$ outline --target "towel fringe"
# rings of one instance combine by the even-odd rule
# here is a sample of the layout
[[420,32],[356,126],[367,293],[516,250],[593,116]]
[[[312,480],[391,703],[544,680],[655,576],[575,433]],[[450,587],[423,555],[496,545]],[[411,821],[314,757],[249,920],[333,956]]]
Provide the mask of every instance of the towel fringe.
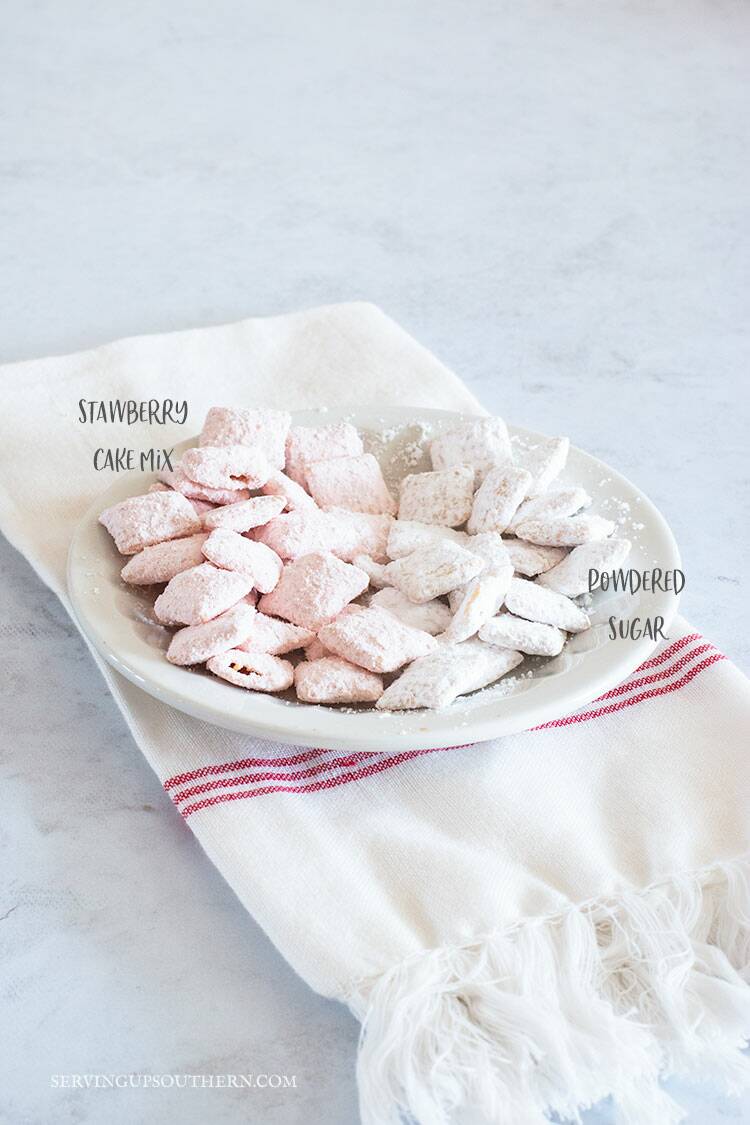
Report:
[[661,1077],[720,1080],[729,1094],[750,1086],[750,1059],[741,1053],[750,1032],[750,864],[747,857],[669,879],[640,892],[630,891],[455,946],[426,950],[353,989],[347,1000],[362,1022],[358,1075],[363,1125],[401,1125],[405,1117],[424,1125],[450,1125],[461,1107],[496,1125],[548,1125],[550,1112],[579,1123],[581,1111],[612,1094],[620,1125],[677,1125],[685,1113],[660,1086]]

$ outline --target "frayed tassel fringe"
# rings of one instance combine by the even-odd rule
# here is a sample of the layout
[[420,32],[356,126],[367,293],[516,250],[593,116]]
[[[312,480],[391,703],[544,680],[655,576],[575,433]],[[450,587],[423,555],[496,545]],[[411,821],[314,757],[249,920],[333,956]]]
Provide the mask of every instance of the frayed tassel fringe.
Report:
[[502,1125],[549,1125],[549,1113],[579,1123],[581,1111],[612,1094],[620,1125],[674,1125],[685,1118],[682,1109],[662,1090],[659,1079],[674,1075],[696,1081],[718,1078],[730,1094],[750,1085],[750,1059],[741,1053],[750,1032],[750,864],[746,859],[721,863],[688,876],[677,876],[638,892],[624,892],[609,900],[594,901],[552,917],[529,920],[461,946],[428,950],[409,958],[373,981],[359,982],[348,1001],[363,1023],[358,1066],[362,1125],[400,1125],[404,1120],[426,1125],[455,1125],[469,1109],[473,1120]]

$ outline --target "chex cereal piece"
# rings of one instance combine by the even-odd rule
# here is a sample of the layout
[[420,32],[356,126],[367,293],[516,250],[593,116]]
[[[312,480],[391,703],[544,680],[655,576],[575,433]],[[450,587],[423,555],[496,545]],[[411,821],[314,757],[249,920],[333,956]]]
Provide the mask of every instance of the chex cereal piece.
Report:
[[272,468],[283,469],[285,461],[285,447],[291,421],[291,417],[287,412],[268,409],[240,409],[221,407],[213,407],[208,411],[200,439],[200,446],[222,446],[245,445],[262,450]]
[[319,631],[319,641],[333,653],[357,665],[379,673],[391,672],[435,649],[438,643],[429,634],[406,625],[385,609],[370,605],[369,607],[353,606]]
[[214,489],[207,486],[200,485],[189,479],[180,466],[172,470],[161,470],[156,474],[162,482],[168,484],[170,488],[180,493],[189,499],[205,501],[215,504],[229,504],[247,500],[250,495],[249,490],[245,487],[230,489]]
[[490,644],[503,648],[516,650],[525,654],[533,655],[554,656],[561,652],[567,637],[563,631],[550,625],[532,621],[528,621],[509,613],[503,613],[491,619],[480,628],[479,635],[480,639]]
[[317,551],[329,551],[345,561],[349,561],[359,554],[368,554],[378,559],[386,558],[385,552],[391,520],[391,516],[349,512],[339,508],[325,512],[317,508],[300,509],[278,516],[256,531],[255,538],[275,550],[282,558],[291,559]]
[[363,453],[362,441],[355,427],[346,421],[318,427],[292,426],[289,432],[286,445],[286,474],[303,487],[306,483],[306,471],[309,464],[339,457],[357,456]]
[[550,492],[546,492],[526,500],[521,504],[508,526],[508,530],[513,532],[518,525],[529,520],[545,520],[553,518],[570,516],[589,506],[592,502],[590,495],[581,487],[572,487]]
[[203,554],[215,565],[244,575],[252,580],[252,585],[262,593],[267,593],[274,589],[281,575],[283,565],[278,555],[263,543],[255,542],[236,532],[220,528],[212,531],[203,546]]
[[444,635],[444,641],[457,642],[463,641],[475,635],[498,611],[502,605],[513,575],[513,568],[508,566],[498,573],[483,573],[465,585],[463,596],[455,610],[454,615]]
[[532,483],[529,490],[529,496],[535,496],[545,491],[566,465],[570,442],[567,437],[547,439],[530,445],[522,446],[514,451],[514,460],[516,464],[530,472],[532,476]]
[[294,560],[285,566],[278,584],[272,592],[263,596],[258,604],[261,612],[280,617],[313,632],[329,622],[350,602],[365,590],[368,584],[368,577],[364,572],[326,552],[315,552]]
[[441,434],[432,441],[430,448],[433,470],[444,470],[460,464],[470,465],[475,471],[477,482],[481,482],[488,471],[495,466],[512,461],[511,447],[506,425],[502,419],[496,418],[480,418],[465,422]]
[[168,485],[160,481],[158,481],[151,484],[147,490],[147,493],[170,491],[170,489]]
[[256,613],[246,638],[235,646],[246,651],[263,652],[273,655],[281,655],[312,644],[315,639],[313,633],[290,623],[261,613]]
[[426,523],[455,528],[467,520],[471,511],[473,495],[474,471],[470,466],[460,465],[446,470],[406,475],[401,484],[400,501],[398,514],[400,520],[416,520]]
[[271,471],[267,458],[261,450],[242,445],[233,445],[220,447],[199,447],[186,450],[181,459],[180,467],[188,478],[203,487],[232,490],[243,488],[257,489],[267,482]]
[[460,643],[441,646],[438,650],[413,662],[386,690],[376,704],[377,709],[391,710],[446,707],[458,696],[477,690],[494,682],[518,665],[523,659],[522,654],[511,650],[495,648],[475,639]]
[[262,487],[262,491],[266,494],[284,499],[285,507],[290,511],[302,508],[316,508],[317,506],[312,498],[301,485],[279,470],[274,470],[269,478]]
[[518,537],[535,544],[551,546],[575,546],[595,540],[604,539],[611,535],[615,528],[614,522],[598,515],[580,515],[550,519],[528,520],[518,526],[516,530]]
[[478,575],[486,565],[481,558],[455,543],[446,540],[432,546],[416,551],[410,555],[390,563],[386,569],[387,578],[410,599],[418,603],[425,603],[462,585]]
[[555,566],[566,557],[567,552],[566,548],[534,545],[518,539],[510,538],[505,538],[503,542],[515,571],[527,577],[531,577],[544,572]]
[[303,702],[319,704],[344,704],[374,702],[383,694],[383,682],[380,676],[337,657],[323,657],[313,661],[301,662],[295,669],[295,686],[298,699]]
[[255,652],[249,653],[238,649],[234,649],[213,657],[207,661],[207,668],[214,674],[236,685],[250,690],[270,693],[283,691],[292,686],[294,679],[294,669],[291,663],[276,656]]
[[156,544],[145,548],[137,554],[132,556],[121,572],[122,579],[130,584],[141,585],[168,582],[179,573],[203,562],[202,546],[208,536],[206,532]]
[[378,590],[387,587],[390,583],[386,575],[386,565],[375,560],[371,556],[361,553],[354,556],[351,561],[356,566],[367,574],[370,581],[370,588]]
[[470,534],[491,531],[501,532],[505,530],[528,491],[532,478],[526,470],[517,468],[511,465],[493,468],[488,472],[474,497],[467,528]]
[[175,575],[155,602],[154,609],[157,619],[163,623],[193,625],[208,621],[218,616],[249,594],[252,588],[252,580],[236,572],[218,568],[209,563],[204,563]]
[[114,539],[117,549],[123,554],[135,554],[148,546],[171,539],[192,534],[201,530],[201,520],[185,497],[171,491],[149,493],[124,500],[104,510],[99,517],[99,521]]
[[316,637],[305,648],[305,659],[310,662],[332,655]]
[[465,533],[448,527],[443,527],[412,520],[398,519],[391,524],[388,537],[386,552],[388,557],[393,560],[406,556],[417,550],[448,539],[461,545],[465,545],[468,537]]
[[386,485],[377,459],[370,453],[352,457],[342,457],[309,463],[306,470],[307,486],[316,503],[323,508],[342,508],[357,512],[395,514],[397,506]]
[[221,615],[203,624],[191,625],[181,629],[174,634],[166,655],[170,662],[179,665],[193,665],[205,662],[212,657],[239,646],[249,634],[254,618],[258,616],[253,608],[244,602],[240,602]]
[[213,530],[220,528],[242,533],[263,525],[282,512],[284,508],[284,498],[269,495],[253,497],[241,502],[216,508],[206,514],[203,524],[206,529]]
[[485,573],[499,574],[514,569],[506,544],[499,533],[490,531],[468,536],[462,546],[481,557],[485,563]]
[[585,612],[569,599],[528,580],[513,577],[505,598],[505,606],[511,613],[528,620],[542,622],[570,632],[580,632],[590,628],[590,621]]
[[203,520],[206,514],[214,510],[217,506],[213,503],[196,499],[190,499],[190,502],[198,516]]
[[373,595],[369,603],[371,607],[376,607],[386,610],[406,625],[434,636],[444,632],[451,620],[451,611],[445,603],[436,599],[420,604],[414,603],[401,592],[393,587],[386,587]]
[[[599,540],[578,546],[563,560],[556,566],[540,576],[538,580],[539,585],[569,597],[575,597],[589,591],[589,571],[596,571],[600,574],[621,566],[629,553],[632,544],[625,538]],[[598,584],[597,578],[591,587],[593,590]]]

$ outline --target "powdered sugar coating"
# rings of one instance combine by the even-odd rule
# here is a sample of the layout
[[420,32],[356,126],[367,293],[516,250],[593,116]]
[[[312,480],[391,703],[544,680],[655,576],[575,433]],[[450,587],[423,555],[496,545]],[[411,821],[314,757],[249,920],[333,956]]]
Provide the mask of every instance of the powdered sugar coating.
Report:
[[163,541],[193,534],[201,530],[201,521],[186,498],[174,492],[155,492],[129,498],[106,509],[99,515],[99,521],[112,536],[121,554],[135,554],[144,548]]
[[283,564],[278,555],[263,543],[256,542],[230,530],[216,529],[209,536],[203,546],[203,555],[217,566],[245,575],[252,581],[252,585],[262,593],[267,593],[274,589],[281,575]]
[[316,508],[317,506],[312,498],[301,485],[279,470],[274,470],[269,478],[262,487],[262,491],[266,494],[281,498],[284,502],[285,508],[291,511],[303,508]]
[[434,652],[413,662],[386,690],[376,704],[377,709],[392,710],[423,708],[442,708],[448,706],[459,696],[479,689],[495,681],[518,665],[523,659],[522,654],[509,650],[495,648],[475,639],[460,643],[444,645]]
[[528,520],[520,524],[516,529],[518,537],[536,544],[550,546],[575,546],[595,540],[601,540],[611,535],[615,528],[614,522],[598,515],[581,515],[542,520]]
[[272,592],[263,596],[258,604],[261,612],[280,617],[313,632],[329,622],[350,602],[367,588],[369,579],[364,572],[326,552],[314,552],[292,561],[285,566],[278,584]]
[[500,466],[489,471],[474,497],[467,528],[470,534],[491,531],[501,532],[505,530],[528,491],[532,478],[526,470],[508,466]]
[[550,569],[558,564],[566,556],[567,552],[566,548],[535,545],[513,538],[505,538],[503,542],[515,571],[526,577],[532,577]]
[[384,558],[391,521],[391,516],[349,512],[339,508],[324,512],[317,507],[312,509],[299,509],[276,517],[256,532],[255,538],[275,550],[284,559],[294,559],[315,551],[329,551],[345,561],[351,561],[357,554],[367,554],[377,558]]
[[271,471],[268,461],[262,450],[244,445],[233,445],[217,447],[210,446],[187,449],[181,459],[180,466],[187,477],[201,486],[216,489],[236,490],[245,487],[257,489],[267,482]]
[[292,686],[294,679],[294,669],[291,663],[272,655],[254,652],[250,653],[238,649],[234,649],[211,658],[207,663],[207,668],[214,674],[238,686],[254,691],[271,693],[283,691]]
[[476,482],[481,482],[489,470],[495,466],[510,462],[512,458],[511,446],[506,425],[500,417],[491,417],[467,421],[442,433],[431,442],[430,451],[433,470],[443,470],[458,465],[470,465],[475,471]]
[[444,640],[452,642],[464,641],[473,636],[498,612],[502,605],[513,575],[513,569],[509,564],[503,571],[492,573],[484,573],[469,582],[464,589],[464,594],[444,635]]
[[292,426],[289,431],[286,446],[286,472],[289,477],[300,485],[305,486],[307,466],[313,463],[339,457],[357,456],[363,453],[363,445],[359,434],[355,427],[346,421],[318,427]]
[[471,511],[473,497],[474,471],[470,466],[460,465],[446,470],[408,475],[402,480],[398,514],[400,520],[416,520],[426,523],[455,528],[467,520]]
[[517,449],[514,454],[514,462],[531,473],[532,479],[528,495],[535,496],[546,491],[551,483],[562,471],[566,464],[570,443],[567,437],[545,439],[535,444]]
[[433,525],[414,520],[396,519],[390,527],[386,550],[387,556],[393,560],[406,556],[417,550],[447,540],[466,546],[468,537],[465,533],[451,528]]
[[280,497],[268,495],[253,497],[247,500],[213,509],[204,518],[204,527],[209,530],[220,528],[242,533],[263,525],[282,512],[284,508],[284,500]]
[[382,673],[391,672],[435,649],[437,643],[431,635],[406,625],[385,609],[370,605],[369,607],[353,606],[319,631],[319,641],[335,654],[353,663],[374,672]]
[[547,624],[526,620],[509,613],[504,613],[490,619],[479,631],[480,640],[499,647],[516,650],[528,655],[557,656],[562,650],[566,637],[564,631]]
[[512,562],[504,540],[498,532],[489,531],[467,537],[463,545],[468,550],[482,558],[485,564],[485,572],[495,574],[505,572],[508,568],[513,569]]
[[378,701],[383,692],[383,681],[379,675],[356,666],[338,657],[324,657],[315,660],[303,662],[296,666],[294,677],[297,696],[300,701],[317,704],[346,704],[372,702]]
[[292,417],[287,412],[268,409],[242,409],[223,407],[213,407],[208,411],[200,439],[200,446],[230,446],[238,444],[260,449],[265,455],[272,468],[283,469],[285,462],[285,448]]
[[310,644],[305,647],[305,659],[310,662],[332,655],[316,637]]
[[512,578],[505,599],[505,605],[510,612],[527,620],[536,621],[551,625],[568,632],[580,632],[590,627],[590,621],[585,612],[569,599],[526,579]]
[[353,564],[365,572],[368,576],[370,583],[370,588],[378,590],[391,585],[386,574],[386,564],[378,562],[370,556],[366,554],[357,554],[352,559]]
[[386,610],[405,624],[434,636],[444,632],[449,626],[451,619],[451,611],[445,603],[436,599],[420,604],[413,602],[400,591],[393,587],[387,587],[374,594],[369,603],[371,607],[376,607]]
[[189,479],[182,468],[178,466],[173,470],[160,470],[157,475],[162,482],[168,484],[170,488],[180,493],[189,499],[205,501],[219,505],[235,503],[249,499],[250,494],[248,488],[216,489],[201,485]]
[[179,573],[203,562],[202,547],[208,536],[206,532],[187,537],[158,543],[145,548],[130,559],[121,572],[122,579],[129,584],[140,585],[168,582]]
[[[632,544],[627,539],[620,538],[594,541],[577,547],[559,564],[538,578],[539,585],[569,597],[575,597],[589,591],[589,571],[594,570],[604,572],[620,566],[628,556]],[[597,582],[591,587],[596,589]]]
[[174,634],[166,655],[170,662],[179,665],[191,665],[203,663],[212,657],[240,645],[249,634],[254,618],[258,616],[253,608],[245,602],[240,602],[221,615],[203,624],[187,626]]
[[314,641],[314,634],[308,630],[262,613],[256,613],[246,639],[236,646],[246,651],[263,652],[273,655],[281,655],[309,645]]
[[475,577],[486,567],[481,558],[455,543],[446,540],[432,546],[416,551],[410,555],[390,563],[386,569],[387,578],[411,600],[418,603],[423,603],[445,594]]
[[341,457],[307,464],[306,472],[307,487],[317,504],[323,508],[343,508],[350,511],[377,514],[395,514],[397,506],[386,485],[379,463],[373,455],[368,453],[353,457]]
[[155,615],[161,623],[192,625],[202,623],[220,615],[247,595],[252,590],[252,580],[236,572],[217,568],[210,563],[204,563],[176,575],[157,599],[154,606]]
[[570,516],[591,504],[591,496],[580,486],[544,493],[526,500],[520,505],[508,526],[508,530],[514,531],[517,526],[529,520],[546,520],[554,518]]

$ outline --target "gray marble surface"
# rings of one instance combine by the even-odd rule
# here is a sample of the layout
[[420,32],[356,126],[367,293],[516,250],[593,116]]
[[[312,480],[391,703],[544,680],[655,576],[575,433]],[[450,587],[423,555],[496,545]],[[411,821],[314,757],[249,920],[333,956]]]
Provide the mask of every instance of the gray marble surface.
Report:
[[[685,557],[684,613],[746,670],[750,661],[747,625],[747,347],[749,9],[737,0],[461,2],[362,4],[165,0],[103,6],[90,0],[9,0],[0,50],[0,360],[67,351],[127,334],[205,324],[355,297],[373,299],[458,371],[488,408],[533,428],[565,433],[636,480],[670,519]],[[0,1120],[22,1125],[70,1122],[355,1125],[358,1119],[353,1075],[357,1026],[343,1009],[312,994],[288,969],[206,860],[143,762],[71,623],[23,560],[3,540],[0,545],[2,843]],[[54,1073],[265,1073],[295,1075],[295,1088],[243,1090],[66,1090],[52,1088]],[[682,1087],[691,1125],[750,1120],[750,1103]],[[587,1125],[611,1122],[606,1105],[586,1116]]]

